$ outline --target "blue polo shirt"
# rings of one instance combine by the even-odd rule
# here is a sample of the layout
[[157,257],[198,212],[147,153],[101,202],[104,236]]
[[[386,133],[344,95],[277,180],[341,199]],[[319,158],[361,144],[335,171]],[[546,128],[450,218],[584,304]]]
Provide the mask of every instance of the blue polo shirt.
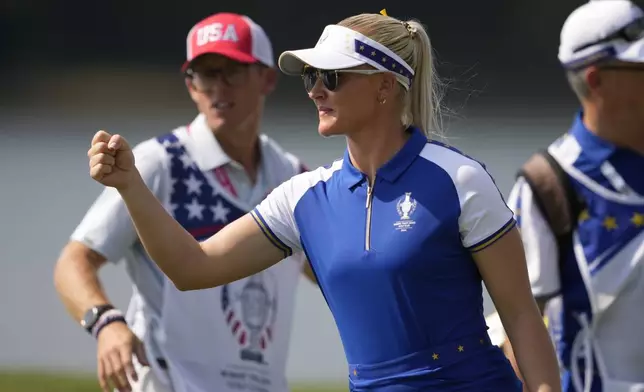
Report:
[[330,165],[294,177],[277,188],[251,213],[268,238],[287,255],[302,249],[307,255],[339,330],[349,367],[351,390],[405,391],[414,390],[450,391],[454,390],[499,391],[521,391],[520,385],[503,353],[489,342],[483,311],[482,280],[471,254],[487,247],[514,227],[515,221],[493,180],[481,164],[450,147],[428,140],[419,129],[409,128],[410,137],[402,149],[387,163],[377,171],[373,186],[369,188],[367,177],[352,165],[348,153]]

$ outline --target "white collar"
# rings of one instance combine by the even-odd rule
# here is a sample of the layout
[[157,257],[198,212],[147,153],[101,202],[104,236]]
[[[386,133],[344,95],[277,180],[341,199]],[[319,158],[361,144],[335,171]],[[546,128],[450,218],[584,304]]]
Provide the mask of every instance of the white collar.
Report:
[[[191,154],[197,165],[201,171],[209,171],[230,163],[235,163],[224,151],[206,122],[206,118],[204,114],[199,114],[188,127],[187,131],[191,146]],[[267,137],[261,134],[259,138],[261,157],[260,164],[262,164],[267,151]]]

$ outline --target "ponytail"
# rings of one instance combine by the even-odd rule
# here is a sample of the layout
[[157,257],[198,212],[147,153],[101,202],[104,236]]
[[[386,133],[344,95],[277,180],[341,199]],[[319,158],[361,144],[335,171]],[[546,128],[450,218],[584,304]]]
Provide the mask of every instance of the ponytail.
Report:
[[412,20],[407,22],[409,32],[413,49],[410,64],[413,68],[415,73],[410,90],[406,93],[410,96],[408,101],[411,117],[411,124],[423,130],[427,136],[435,135],[438,136],[443,136],[442,131],[440,108],[440,103],[442,96],[440,81],[437,76],[434,67],[434,61],[430,39],[425,29],[419,22]]

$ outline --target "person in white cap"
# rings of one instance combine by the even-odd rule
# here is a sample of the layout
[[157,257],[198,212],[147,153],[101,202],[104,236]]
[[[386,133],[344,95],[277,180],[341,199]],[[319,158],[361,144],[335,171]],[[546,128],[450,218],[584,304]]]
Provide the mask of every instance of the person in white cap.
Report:
[[[55,285],[68,311],[98,342],[98,381],[105,392],[111,385],[120,391],[159,392],[197,392],[255,390],[283,392],[288,390],[285,371],[297,283],[303,271],[314,281],[304,255],[300,253],[256,275],[214,289],[188,293],[180,292],[149,259],[129,216],[126,202],[115,189],[106,189],[93,204],[63,250],[55,270]],[[248,212],[274,188],[305,169],[301,161],[259,131],[265,97],[275,89],[277,75],[270,41],[263,29],[245,15],[218,13],[198,22],[187,36],[187,60],[183,66],[186,86],[200,113],[193,121],[166,134],[143,142],[134,148],[136,168],[146,186],[195,241],[202,241]],[[127,315],[113,307],[99,283],[97,271],[108,261],[116,262],[124,260],[134,288]],[[187,253],[182,257],[183,269],[194,270],[200,262]]]
[[283,72],[303,77],[305,89],[319,112],[318,132],[323,136],[344,135],[348,143],[343,157],[329,165],[296,176],[276,188],[254,210],[199,244],[157,201],[136,170],[130,147],[121,135],[97,131],[88,152],[91,177],[117,191],[125,201],[147,252],[182,291],[221,286],[276,265],[286,256],[304,250],[336,322],[346,354],[350,391],[521,391],[522,385],[502,351],[490,343],[483,313],[481,276],[489,289],[517,350],[528,388],[533,391],[560,391],[556,356],[530,291],[521,242],[512,213],[483,165],[452,148],[431,139],[432,133],[439,131],[437,117],[438,106],[430,40],[423,26],[416,21],[403,21],[381,14],[360,14],[326,27],[315,48],[284,52],[278,62]]
[[[644,391],[644,310],[644,119],[644,14],[638,6],[626,0],[605,0],[586,3],[574,10],[564,23],[560,36],[559,58],[569,82],[581,105],[570,129],[544,151],[534,155],[522,168],[509,199],[520,227],[527,258],[532,291],[547,319],[560,361],[563,391],[573,392],[611,392]],[[510,348],[507,355],[514,357]]]

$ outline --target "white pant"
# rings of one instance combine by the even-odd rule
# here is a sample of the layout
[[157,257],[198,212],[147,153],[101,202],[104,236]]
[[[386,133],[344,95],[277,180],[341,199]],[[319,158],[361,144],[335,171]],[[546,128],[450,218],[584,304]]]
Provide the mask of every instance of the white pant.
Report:
[[128,379],[132,388],[132,392],[174,392],[171,386],[166,384],[160,380],[151,367],[141,365],[134,356],[133,363],[138,377],[138,381],[133,381],[128,375]]

